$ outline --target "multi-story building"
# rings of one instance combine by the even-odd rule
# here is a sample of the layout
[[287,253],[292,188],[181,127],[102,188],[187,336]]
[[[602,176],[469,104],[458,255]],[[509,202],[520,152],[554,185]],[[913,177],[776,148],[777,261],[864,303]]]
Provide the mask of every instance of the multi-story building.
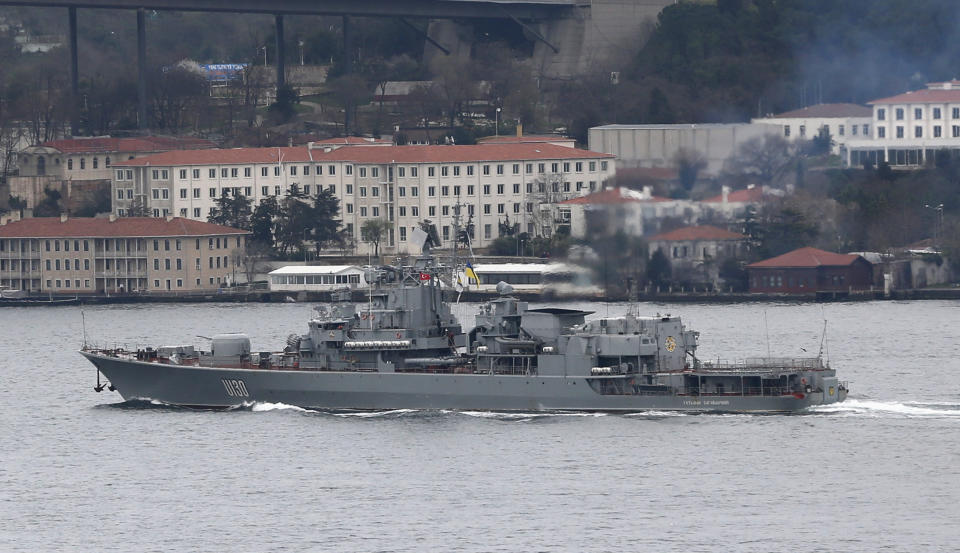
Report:
[[870,136],[848,142],[847,162],[849,166],[859,166],[867,162],[874,164],[884,160],[893,167],[918,167],[933,161],[937,151],[950,149],[955,154],[960,148],[960,81],[927,83],[927,88],[869,102],[872,107],[872,132]]
[[238,264],[242,257],[239,253],[245,246],[247,231],[181,218],[70,218],[62,216],[58,218],[31,218],[0,225],[0,285],[32,292],[74,294],[119,293],[139,291],[162,292],[178,292],[214,289],[237,280],[243,269]]
[[149,136],[129,138],[97,137],[77,138],[55,140],[28,147],[18,153],[19,175],[10,178],[10,194],[26,201],[26,207],[31,209],[44,198],[44,189],[53,189],[59,191],[64,199],[72,198],[78,189],[92,188],[98,185],[108,186],[112,173],[112,164],[119,161],[171,150],[214,148],[214,143],[206,139]]
[[826,129],[832,140],[832,153],[845,156],[848,142],[863,137],[869,137],[873,122],[871,108],[857,104],[843,103],[814,105],[786,112],[753,119],[751,123],[775,125],[780,127],[784,138],[791,141],[812,139],[820,133],[822,129]]
[[[538,236],[552,231],[541,224],[538,206],[600,190],[615,173],[612,155],[543,143],[504,144],[500,145],[340,147],[312,144],[303,147],[173,151],[115,164],[112,187],[114,213],[124,216],[133,204],[141,203],[155,216],[171,215],[205,221],[221,195],[242,195],[252,199],[254,206],[266,197],[283,197],[293,185],[310,197],[325,189],[332,191],[340,202],[340,213],[346,230],[359,240],[361,224],[370,219],[384,219],[393,223],[388,236],[379,244],[385,253],[414,252],[407,239],[421,221],[428,220],[435,225],[444,245],[454,238],[454,216],[460,206],[460,223],[474,225],[474,247],[484,247],[499,236],[499,222],[521,223],[521,230]],[[360,241],[364,253],[371,246]]]

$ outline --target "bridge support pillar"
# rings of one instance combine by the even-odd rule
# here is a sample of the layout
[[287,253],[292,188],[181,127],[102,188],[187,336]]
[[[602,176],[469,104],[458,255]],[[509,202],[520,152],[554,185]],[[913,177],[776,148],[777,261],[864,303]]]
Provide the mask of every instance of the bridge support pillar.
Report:
[[[353,71],[353,61],[354,57],[353,44],[353,35],[351,27],[350,17],[345,14],[342,18],[342,24],[344,47],[344,74],[351,74]],[[344,136],[350,136],[352,131],[352,113],[349,105],[344,108]]]
[[146,44],[146,32],[145,9],[140,7],[137,11],[137,52],[138,74],[138,129],[146,129],[150,127],[147,120],[147,67]]
[[80,133],[80,104],[78,66],[78,34],[77,11],[77,7],[68,7],[69,34],[70,77],[71,83],[71,100],[70,105],[71,127],[71,132],[72,136],[78,136]]
[[275,32],[277,57],[276,66],[276,79],[277,91],[279,94],[279,89],[285,85],[285,49],[284,26],[283,15],[275,15]]

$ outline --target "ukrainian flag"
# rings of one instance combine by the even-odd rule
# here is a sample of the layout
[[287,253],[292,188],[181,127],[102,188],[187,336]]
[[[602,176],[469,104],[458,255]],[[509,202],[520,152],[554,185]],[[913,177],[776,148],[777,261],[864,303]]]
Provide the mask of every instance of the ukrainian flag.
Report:
[[466,276],[473,279],[479,283],[479,279],[473,268],[472,264],[468,261],[466,265],[466,271],[465,269]]

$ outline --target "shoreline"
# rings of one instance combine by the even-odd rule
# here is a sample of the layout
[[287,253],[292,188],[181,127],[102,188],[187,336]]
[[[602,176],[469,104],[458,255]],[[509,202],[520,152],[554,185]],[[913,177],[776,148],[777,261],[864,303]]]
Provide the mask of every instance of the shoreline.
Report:
[[[522,300],[533,302],[562,302],[575,301],[604,302],[624,302],[635,301],[653,303],[749,303],[784,302],[801,303],[929,300],[960,300],[960,287],[895,290],[885,296],[882,291],[822,292],[811,294],[731,293],[688,292],[680,293],[641,294],[633,298],[626,296],[599,297],[576,296],[560,296],[525,293],[516,293],[512,295]],[[37,296],[24,298],[0,300],[0,308],[5,307],[126,304],[159,303],[325,303],[331,301],[331,292],[273,292],[269,291],[241,292],[218,291],[200,294],[141,295],[137,294],[76,296]],[[478,302],[496,298],[496,294],[472,292],[464,292],[458,300],[462,302]],[[351,301],[364,301],[364,291],[353,290]],[[449,301],[457,301],[455,295]]]

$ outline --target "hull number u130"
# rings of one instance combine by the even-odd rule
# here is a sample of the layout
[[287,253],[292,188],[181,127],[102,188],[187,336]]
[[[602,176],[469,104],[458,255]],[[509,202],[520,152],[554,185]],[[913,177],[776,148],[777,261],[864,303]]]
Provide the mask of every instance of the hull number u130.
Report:
[[249,397],[249,393],[243,380],[235,379],[220,379],[226,390],[228,396],[233,397]]

